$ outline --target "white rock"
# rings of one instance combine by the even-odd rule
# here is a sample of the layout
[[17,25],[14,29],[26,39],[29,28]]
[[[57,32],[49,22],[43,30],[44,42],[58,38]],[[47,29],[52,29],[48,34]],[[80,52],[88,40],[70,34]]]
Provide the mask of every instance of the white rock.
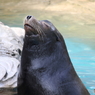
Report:
[[[18,59],[19,57],[19,51],[23,50],[22,49],[23,42],[21,38],[17,36],[13,30],[9,27],[2,24],[0,24],[0,56],[4,56],[2,55],[6,56],[5,55],[7,56],[14,57]],[[12,56],[13,55],[15,56]]]
[[[17,81],[17,75],[18,67],[20,63],[17,59],[9,57],[0,57],[0,67],[3,67],[3,69],[0,68],[0,74],[1,72],[0,77],[0,88],[9,87],[13,87],[13,86]],[[1,77],[1,74],[5,74],[3,75]],[[17,85],[16,84],[16,86],[17,86]]]
[[24,37],[25,32],[24,29],[17,27],[11,27],[11,28],[15,33],[16,34],[20,37]]
[[12,87],[16,87],[17,85],[17,78],[18,68],[20,63],[20,59],[21,55],[20,55],[22,50],[23,42],[22,38],[20,37],[24,37],[24,30],[20,28],[11,28],[5,25],[1,22],[0,23],[0,88]]

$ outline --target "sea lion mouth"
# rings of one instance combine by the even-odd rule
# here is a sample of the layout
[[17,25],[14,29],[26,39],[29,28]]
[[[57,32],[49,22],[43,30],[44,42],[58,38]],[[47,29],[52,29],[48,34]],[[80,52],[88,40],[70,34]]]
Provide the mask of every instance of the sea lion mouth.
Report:
[[24,26],[25,30],[26,30],[30,33],[26,33],[27,36],[37,35],[38,33],[35,29],[34,27],[29,24],[25,23]]
[[31,25],[27,24],[24,24],[24,26],[29,27],[33,29],[34,29]]

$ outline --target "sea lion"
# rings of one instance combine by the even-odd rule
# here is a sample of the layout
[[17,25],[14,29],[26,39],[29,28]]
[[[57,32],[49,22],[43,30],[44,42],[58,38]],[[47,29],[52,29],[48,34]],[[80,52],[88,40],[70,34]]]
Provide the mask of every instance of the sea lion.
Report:
[[23,49],[22,53],[20,70],[18,78],[18,95],[90,95],[86,88],[85,87],[76,73],[74,69],[68,54],[64,39],[63,38],[62,36],[51,22],[47,20],[44,20],[38,21],[35,17],[31,16],[27,16],[27,19],[26,17],[24,25],[25,31],[25,36]]

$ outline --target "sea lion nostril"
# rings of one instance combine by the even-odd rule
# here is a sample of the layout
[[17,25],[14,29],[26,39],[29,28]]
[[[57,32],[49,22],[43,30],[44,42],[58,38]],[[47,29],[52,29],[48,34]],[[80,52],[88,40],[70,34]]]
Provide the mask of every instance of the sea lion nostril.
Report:
[[29,19],[33,16],[27,16],[27,19]]

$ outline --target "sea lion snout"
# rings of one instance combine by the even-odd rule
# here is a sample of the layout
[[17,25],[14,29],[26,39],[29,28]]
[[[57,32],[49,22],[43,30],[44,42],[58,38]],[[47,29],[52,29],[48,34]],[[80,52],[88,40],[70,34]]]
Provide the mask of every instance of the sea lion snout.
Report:
[[30,16],[26,16],[25,20],[24,25],[26,24],[32,26],[33,28],[33,25],[37,24],[39,21],[34,18],[36,17]]
[[[43,37],[45,34],[46,33],[42,30],[46,30],[51,26],[47,25],[49,24],[44,21],[37,20],[34,16],[26,16],[24,24],[25,33],[27,37],[32,37],[34,34],[36,36],[38,33],[39,35],[39,38],[43,38]],[[38,36],[37,36],[37,37],[38,37]]]
[[37,20],[32,16],[26,16],[24,24],[24,29],[26,30],[26,34],[29,36],[31,36],[31,34],[36,34],[34,35],[38,34],[38,30],[37,30],[39,25],[39,21]]

